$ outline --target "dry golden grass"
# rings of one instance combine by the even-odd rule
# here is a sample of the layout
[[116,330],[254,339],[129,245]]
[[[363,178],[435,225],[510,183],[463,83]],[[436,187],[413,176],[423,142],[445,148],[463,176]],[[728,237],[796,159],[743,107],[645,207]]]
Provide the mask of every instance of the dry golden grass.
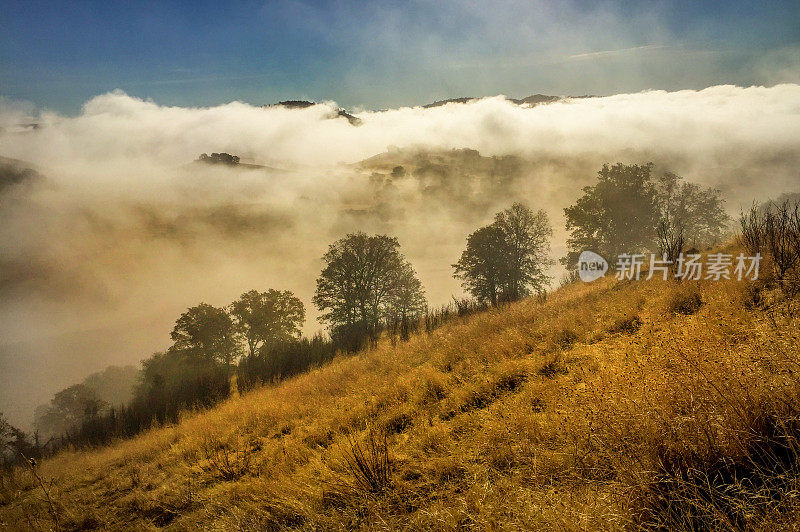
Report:
[[[753,305],[753,288],[738,282],[620,282],[606,278],[591,284],[569,284],[543,301],[528,300],[457,321],[392,347],[389,342],[276,385],[234,397],[210,411],[187,414],[181,422],[93,452],[64,452],[38,466],[63,530],[82,529],[264,530],[288,528],[323,530],[377,529],[382,530],[609,530],[648,528],[791,530],[799,515],[794,434],[798,434],[800,350],[797,302],[773,296],[773,303]],[[54,520],[42,489],[26,471],[18,471],[0,496],[0,524],[13,529],[55,529]],[[674,301],[689,292],[699,294],[702,304],[692,313],[673,312]]]

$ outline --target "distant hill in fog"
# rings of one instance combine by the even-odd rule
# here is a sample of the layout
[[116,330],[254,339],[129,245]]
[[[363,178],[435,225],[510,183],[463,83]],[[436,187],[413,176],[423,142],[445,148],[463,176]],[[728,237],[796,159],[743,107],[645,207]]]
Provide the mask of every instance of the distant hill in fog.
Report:
[[13,186],[39,179],[42,176],[28,163],[15,159],[0,156],[0,193]]
[[[509,101],[518,105],[529,105],[533,106],[541,104],[552,103],[568,99],[583,98],[588,98],[595,97],[590,95],[576,96],[558,96],[539,94],[534,94],[521,99],[509,98],[505,98]],[[432,108],[442,106],[451,103],[462,104],[481,99],[481,97],[460,97],[436,101],[422,106],[424,108]]]
[[[304,109],[318,104],[319,103],[303,100],[285,100],[272,105],[262,106],[265,107],[282,106],[289,109]],[[360,119],[341,108],[337,108],[336,114],[329,118],[337,118],[342,117],[348,120],[349,124],[356,126],[361,124],[361,119]]]

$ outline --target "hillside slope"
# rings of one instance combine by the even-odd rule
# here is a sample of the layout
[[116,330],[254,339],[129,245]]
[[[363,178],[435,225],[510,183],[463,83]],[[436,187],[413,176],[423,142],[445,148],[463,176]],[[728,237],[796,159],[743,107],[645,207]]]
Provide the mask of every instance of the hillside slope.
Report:
[[92,452],[64,452],[37,467],[43,486],[27,471],[18,471],[0,493],[0,522],[11,529],[262,530],[289,528],[324,530],[372,529],[389,530],[461,529],[598,530],[646,527],[712,529],[791,529],[800,511],[792,495],[798,487],[795,434],[800,434],[797,369],[800,358],[797,303],[758,286],[734,281],[683,283],[656,281],[623,282],[606,278],[591,284],[572,284],[549,295],[546,301],[532,299],[458,320],[394,346],[387,341],[357,356],[339,358],[326,367],[229,400],[213,410],[187,415],[178,426],[152,430],[141,437]]

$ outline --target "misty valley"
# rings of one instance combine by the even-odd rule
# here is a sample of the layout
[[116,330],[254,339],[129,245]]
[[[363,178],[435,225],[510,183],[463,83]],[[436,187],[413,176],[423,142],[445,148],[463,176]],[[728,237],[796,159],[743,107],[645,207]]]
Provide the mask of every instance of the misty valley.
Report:
[[800,514],[800,14],[793,2],[450,2],[152,2],[145,6],[86,1],[67,6],[5,0],[0,8],[0,527],[10,531],[391,531],[488,530],[749,532],[797,530]]

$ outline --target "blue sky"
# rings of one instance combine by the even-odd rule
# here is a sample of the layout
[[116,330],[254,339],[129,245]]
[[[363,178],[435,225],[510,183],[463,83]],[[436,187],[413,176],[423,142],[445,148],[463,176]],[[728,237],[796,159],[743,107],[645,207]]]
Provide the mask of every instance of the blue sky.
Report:
[[288,0],[269,2],[46,2],[1,0],[0,5],[0,96],[72,114],[90,97],[116,89],[166,105],[206,106],[237,100],[263,105],[285,99],[333,99],[345,106],[376,109],[424,103],[441,98],[503,94],[520,97],[539,92],[551,94],[608,94],[653,88],[673,90],[729,83],[744,85],[800,81],[800,1],[767,2],[670,2],[421,1],[323,2]]

